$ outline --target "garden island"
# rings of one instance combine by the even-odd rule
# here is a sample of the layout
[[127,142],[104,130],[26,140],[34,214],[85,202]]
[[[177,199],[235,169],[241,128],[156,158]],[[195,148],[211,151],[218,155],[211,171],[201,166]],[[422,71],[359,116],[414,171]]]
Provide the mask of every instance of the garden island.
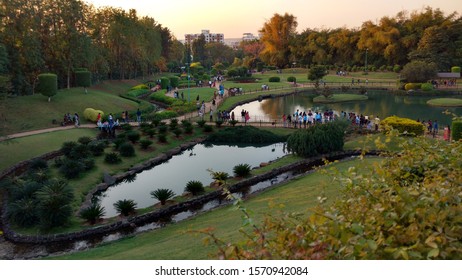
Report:
[[309,29],[296,33],[297,19],[291,14],[276,14],[261,27],[261,38],[242,42],[235,49],[218,42],[207,43],[202,35],[187,45],[177,40],[168,29],[151,18],[138,16],[135,10],[126,11],[113,7],[97,8],[78,0],[38,1],[5,1],[0,11],[0,259],[338,259],[460,259],[462,255],[461,187],[462,183],[462,130],[461,79],[462,18],[456,13],[446,15],[438,9],[428,7],[422,11],[382,18],[378,23],[365,22],[360,29]]

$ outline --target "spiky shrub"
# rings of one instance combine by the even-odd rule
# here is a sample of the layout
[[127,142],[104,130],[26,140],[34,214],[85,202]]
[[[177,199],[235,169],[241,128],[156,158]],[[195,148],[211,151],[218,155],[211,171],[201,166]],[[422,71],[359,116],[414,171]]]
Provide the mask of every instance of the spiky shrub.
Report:
[[67,141],[69,142],[64,142],[61,147],[61,151],[65,156],[69,156],[72,151],[74,148],[75,147],[79,145],[77,142],[71,141]]
[[91,157],[91,153],[92,154],[88,146],[80,144],[72,148],[72,150],[67,156],[68,158],[78,160],[86,158]]
[[118,153],[114,152],[112,152],[107,154],[106,153],[104,161],[109,164],[117,164],[121,162],[122,160]]
[[126,199],[122,200],[119,200],[115,203],[113,205],[116,211],[122,215],[123,216],[128,216],[131,214],[135,213],[137,203],[130,199]]
[[93,156],[101,156],[104,152],[105,147],[106,149],[106,144],[102,141],[93,141],[88,144],[89,149]]
[[71,204],[74,199],[74,193],[72,188],[68,186],[67,182],[60,180],[51,180],[51,181],[35,193],[38,200],[38,210],[41,227],[47,229],[65,225],[70,219],[73,212]]
[[188,126],[192,125],[190,121],[186,120],[182,120],[181,123],[181,124],[184,128]]
[[194,130],[193,125],[191,124],[188,125],[184,127],[184,132],[187,134],[192,134]]
[[140,140],[140,133],[136,131],[129,131],[127,134],[127,138],[130,142],[135,143]]
[[118,150],[119,150],[120,155],[124,157],[131,157],[135,156],[135,150],[132,144],[127,142],[126,142],[122,144],[121,144]]
[[199,120],[198,122],[197,120],[197,125],[202,128],[203,127],[205,127],[203,126],[207,123],[206,122],[205,120]]
[[116,139],[112,142],[114,146],[114,149],[118,150],[121,145],[125,143],[126,143],[126,139],[124,138],[118,138]]
[[167,138],[166,134],[158,134],[158,141],[161,143],[167,143]]
[[146,133],[150,138],[154,138],[152,137],[156,134],[156,130],[153,128],[151,128],[147,130]]
[[123,124],[120,126],[123,130],[127,132],[133,130],[133,128],[130,124],[126,123],[124,124]]
[[226,181],[229,177],[229,174],[227,172],[219,171],[214,171],[216,172],[211,172],[212,178],[213,179],[216,181],[222,182]]
[[152,120],[152,124],[156,127],[160,124],[161,120],[159,118],[155,118]]
[[242,177],[246,177],[246,176],[250,175],[251,167],[249,164],[239,164],[235,166],[234,165],[233,171],[235,175],[235,176]]
[[215,121],[216,125],[216,127],[221,127],[223,123],[224,122],[220,120],[216,120],[218,121]]
[[44,170],[48,169],[48,166],[46,160],[39,158],[37,159],[32,160],[30,164],[29,165],[29,170],[35,171],[38,170]]
[[203,186],[202,182],[194,180],[191,180],[186,184],[185,191],[192,194],[194,196],[205,192],[204,186]]
[[165,205],[167,200],[175,196],[175,194],[172,190],[168,189],[156,189],[155,191],[151,191],[150,193],[152,197],[160,201],[161,205]]
[[213,127],[211,125],[205,124],[203,127],[203,131],[207,133],[212,132],[213,132]]
[[143,150],[145,150],[149,148],[149,145],[150,147],[153,143],[154,142],[148,139],[143,139],[141,140],[140,141],[140,145]]
[[85,165],[82,161],[78,160],[70,159],[66,159],[64,160],[63,160],[62,164],[59,170],[63,175],[65,178],[70,179],[77,178],[85,169]]
[[178,124],[178,120],[176,119],[171,119],[169,126],[172,131],[176,128],[177,128]]
[[239,122],[237,120],[232,120],[228,122],[230,123],[233,127]]
[[89,223],[93,225],[105,215],[105,208],[98,204],[92,204],[92,205],[82,210],[81,209],[80,216],[81,218],[86,220]]
[[84,145],[88,145],[92,140],[92,138],[87,136],[84,136],[79,138],[78,139],[77,141],[81,144]]
[[164,134],[168,131],[168,127],[165,125],[159,125],[158,128],[158,133],[160,134]]
[[177,138],[183,133],[182,129],[177,127],[177,128],[173,130],[173,132]]
[[87,158],[81,159],[81,163],[82,162],[84,166],[84,170],[87,171],[88,171],[94,168],[95,166],[95,162],[94,158],[91,157]]
[[7,208],[7,214],[10,221],[17,225],[24,227],[29,227],[35,225],[38,219],[37,207],[37,203],[33,198],[29,197],[25,197],[15,201],[9,204]]

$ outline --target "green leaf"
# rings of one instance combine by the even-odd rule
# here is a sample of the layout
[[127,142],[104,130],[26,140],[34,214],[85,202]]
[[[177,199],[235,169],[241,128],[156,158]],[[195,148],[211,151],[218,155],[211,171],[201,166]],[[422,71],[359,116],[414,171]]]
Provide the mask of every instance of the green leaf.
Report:
[[427,258],[434,258],[438,257],[439,253],[439,249],[437,248],[430,250],[427,255]]

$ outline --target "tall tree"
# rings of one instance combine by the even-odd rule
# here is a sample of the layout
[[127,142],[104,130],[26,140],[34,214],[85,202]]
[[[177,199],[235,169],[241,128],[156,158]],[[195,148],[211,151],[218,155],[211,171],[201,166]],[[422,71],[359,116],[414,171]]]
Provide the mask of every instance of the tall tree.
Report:
[[202,65],[206,65],[206,51],[205,46],[206,44],[205,37],[202,33],[197,39],[192,42],[192,47],[193,61],[201,63]]
[[269,21],[264,23],[264,26],[260,30],[261,36],[261,40],[264,45],[264,49],[261,53],[261,57],[263,61],[269,64],[275,65],[282,68],[290,63],[289,59],[290,55],[290,42],[296,33],[297,22],[295,17],[286,13],[283,16],[276,13]]

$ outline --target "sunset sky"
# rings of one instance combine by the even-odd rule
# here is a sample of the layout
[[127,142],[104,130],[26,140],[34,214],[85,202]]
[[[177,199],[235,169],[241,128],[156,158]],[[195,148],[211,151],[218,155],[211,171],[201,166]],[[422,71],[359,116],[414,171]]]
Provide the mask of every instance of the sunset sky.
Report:
[[324,0],[224,0],[220,1],[214,0],[163,0],[159,1],[137,0],[83,0],[88,3],[93,3],[96,7],[105,6],[119,7],[126,10],[132,8],[137,10],[139,16],[146,15],[153,18],[163,26],[169,28],[178,40],[183,40],[186,33],[200,33],[201,30],[206,29],[213,33],[224,33],[225,38],[241,38],[243,33],[251,32],[256,35],[265,22],[271,18],[275,13],[283,14],[287,12],[297,18],[298,25],[297,32],[309,28],[335,28],[345,26],[349,28],[360,27],[363,22],[369,20],[375,21],[384,16],[394,16],[400,11],[405,10],[409,12],[420,11],[427,6],[440,9],[447,15],[455,11],[462,14],[462,0]]

